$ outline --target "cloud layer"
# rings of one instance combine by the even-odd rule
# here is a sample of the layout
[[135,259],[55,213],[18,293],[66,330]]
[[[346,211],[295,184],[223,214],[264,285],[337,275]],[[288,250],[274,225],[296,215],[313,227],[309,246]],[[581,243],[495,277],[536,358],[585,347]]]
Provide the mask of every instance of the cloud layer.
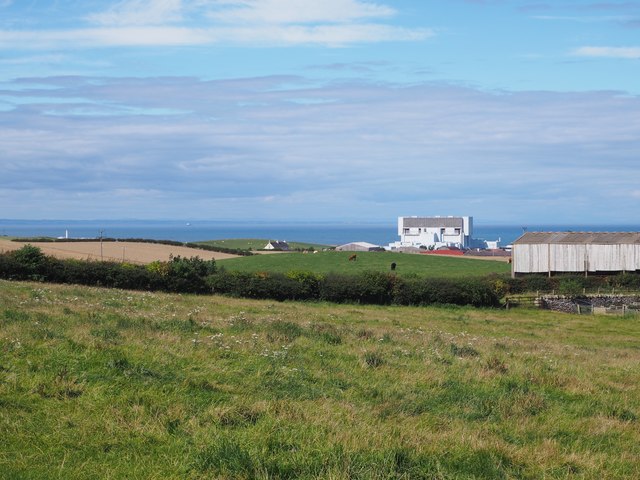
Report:
[[[0,107],[0,157],[5,158],[0,185],[0,199],[47,199],[37,208],[40,215],[62,211],[75,218],[122,217],[169,218],[184,217],[209,219],[232,218],[250,210],[255,218],[340,219],[388,220],[399,214],[467,213],[490,220],[548,220],[550,208],[559,222],[586,215],[593,221],[621,221],[637,214],[637,153],[640,149],[640,99],[611,92],[564,94],[533,92],[499,94],[437,84],[425,84],[406,87],[359,82],[317,85],[302,77],[267,77],[203,82],[192,78],[122,79],[65,77],[26,79],[5,84]],[[33,202],[3,201],[0,217],[33,217]]]

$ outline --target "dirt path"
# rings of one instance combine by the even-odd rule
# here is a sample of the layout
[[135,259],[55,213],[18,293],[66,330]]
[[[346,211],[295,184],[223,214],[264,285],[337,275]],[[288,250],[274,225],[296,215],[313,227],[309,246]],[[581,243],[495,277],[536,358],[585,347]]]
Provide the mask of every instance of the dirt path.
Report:
[[[193,257],[197,256],[202,259],[207,260],[213,259],[217,260],[237,257],[237,255],[228,254],[185,247],[159,244],[130,242],[103,242],[101,251],[100,241],[93,242],[28,242],[32,245],[39,247],[44,254],[63,259],[70,258],[88,260],[123,261],[138,264],[146,264],[157,260],[168,261],[171,256]],[[16,242],[5,239],[0,239],[0,253],[21,248],[26,243]]]

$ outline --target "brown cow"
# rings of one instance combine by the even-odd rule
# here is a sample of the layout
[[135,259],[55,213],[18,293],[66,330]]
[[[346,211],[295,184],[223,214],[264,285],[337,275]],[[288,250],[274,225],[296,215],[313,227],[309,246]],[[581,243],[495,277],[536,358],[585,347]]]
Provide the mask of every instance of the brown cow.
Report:
[[356,261],[357,259],[357,254],[351,254],[353,255],[349,256],[348,261]]

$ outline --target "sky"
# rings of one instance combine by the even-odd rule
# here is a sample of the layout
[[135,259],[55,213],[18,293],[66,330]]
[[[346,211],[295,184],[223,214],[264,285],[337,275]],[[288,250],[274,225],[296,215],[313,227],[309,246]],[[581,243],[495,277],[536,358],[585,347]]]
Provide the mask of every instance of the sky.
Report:
[[249,0],[0,0],[0,219],[156,219],[274,221],[394,222],[397,216],[470,215],[480,224],[640,225],[640,0]]

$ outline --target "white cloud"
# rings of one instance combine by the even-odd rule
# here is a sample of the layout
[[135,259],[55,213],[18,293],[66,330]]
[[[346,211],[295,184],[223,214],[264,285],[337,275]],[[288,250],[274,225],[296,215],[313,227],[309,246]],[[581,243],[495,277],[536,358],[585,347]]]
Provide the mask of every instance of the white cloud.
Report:
[[584,46],[572,51],[575,56],[592,57],[615,58],[634,59],[640,59],[640,47],[608,47]]
[[258,46],[288,46],[309,44],[336,47],[354,44],[393,41],[419,41],[433,36],[433,31],[425,28],[406,28],[379,21],[391,17],[397,12],[388,6],[359,0],[123,0],[107,10],[86,16],[89,26],[65,29],[11,30],[0,30],[0,49],[26,50],[81,49],[100,47],[157,46],[245,45]]
[[357,21],[364,19],[392,17],[396,12],[388,6],[358,0],[224,0],[213,3],[221,7],[209,13],[212,18],[230,23],[275,24],[326,23],[341,23]]
[[205,28],[197,28],[162,26],[140,26],[39,31],[0,31],[0,48],[29,49],[79,49],[95,47],[160,46],[192,46],[220,44],[286,46],[305,44],[312,44],[328,46],[340,46],[348,44],[389,41],[416,41],[428,38],[434,34],[429,29],[407,29],[379,24],[358,24],[354,25],[280,26]]
[[114,5],[106,11],[90,15],[86,18],[92,23],[108,26],[154,25],[162,25],[168,23],[174,23],[182,20],[182,0],[124,0]]

